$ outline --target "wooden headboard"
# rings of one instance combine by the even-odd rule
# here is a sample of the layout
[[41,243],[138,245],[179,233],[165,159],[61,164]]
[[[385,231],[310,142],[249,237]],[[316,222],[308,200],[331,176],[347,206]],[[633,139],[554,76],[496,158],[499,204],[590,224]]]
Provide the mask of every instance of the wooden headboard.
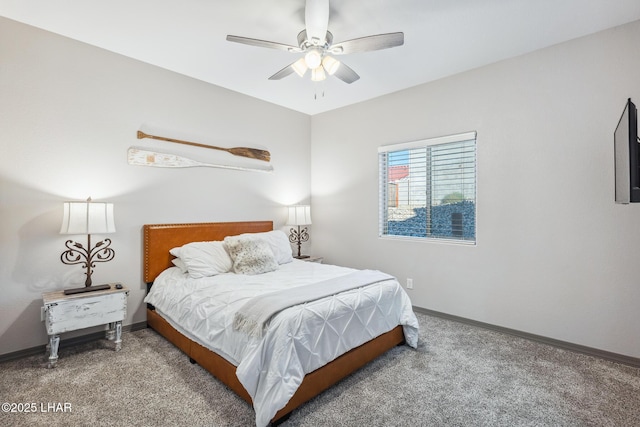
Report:
[[153,282],[158,275],[167,268],[173,266],[172,262],[173,256],[169,253],[170,249],[192,242],[222,240],[227,236],[249,233],[271,231],[273,227],[273,221],[251,221],[247,222],[194,223],[188,224],[159,224],[143,226],[144,266],[144,282],[149,283]]

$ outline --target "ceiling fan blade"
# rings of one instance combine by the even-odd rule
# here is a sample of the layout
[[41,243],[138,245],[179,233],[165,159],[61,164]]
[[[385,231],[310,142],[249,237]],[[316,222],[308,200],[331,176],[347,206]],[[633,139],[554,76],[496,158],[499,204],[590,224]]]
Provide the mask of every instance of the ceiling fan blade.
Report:
[[307,0],[305,8],[305,24],[307,37],[310,42],[321,46],[325,43],[328,26],[329,16],[329,0]]
[[268,78],[270,80],[279,80],[285,77],[286,77],[294,72],[294,68],[292,67],[294,63],[288,65]]
[[346,83],[350,84],[358,80],[360,77],[355,71],[342,62],[338,68],[333,75]]
[[329,50],[330,53],[335,54],[348,54],[385,49],[400,46],[404,44],[404,35],[401,31],[394,33],[390,33],[374,35],[350,40],[335,44]]
[[232,42],[244,44],[252,46],[268,48],[287,51],[290,52],[301,52],[301,49],[299,47],[268,41],[238,36],[231,35],[227,35],[226,40]]

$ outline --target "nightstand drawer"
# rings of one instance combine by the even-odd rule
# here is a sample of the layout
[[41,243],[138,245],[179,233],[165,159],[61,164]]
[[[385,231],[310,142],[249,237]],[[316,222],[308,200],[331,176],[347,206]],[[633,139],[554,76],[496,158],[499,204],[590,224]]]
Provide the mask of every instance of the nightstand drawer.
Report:
[[124,291],[116,293],[59,301],[49,304],[45,304],[46,315],[45,319],[47,332],[49,335],[121,321],[126,317],[126,305],[127,295]]

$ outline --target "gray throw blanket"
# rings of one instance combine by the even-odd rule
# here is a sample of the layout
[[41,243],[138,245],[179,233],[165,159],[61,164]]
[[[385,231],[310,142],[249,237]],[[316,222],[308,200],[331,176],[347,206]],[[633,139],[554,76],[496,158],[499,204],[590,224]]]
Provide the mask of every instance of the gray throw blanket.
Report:
[[316,300],[350,290],[394,278],[394,277],[376,270],[362,270],[327,280],[298,287],[285,289],[253,297],[242,306],[235,315],[233,324],[234,330],[241,331],[255,337],[261,337],[267,322],[277,313],[289,307]]

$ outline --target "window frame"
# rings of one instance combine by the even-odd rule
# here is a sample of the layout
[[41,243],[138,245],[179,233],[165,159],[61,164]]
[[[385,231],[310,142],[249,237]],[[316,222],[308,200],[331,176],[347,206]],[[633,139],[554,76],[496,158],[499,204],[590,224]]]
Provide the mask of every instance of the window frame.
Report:
[[[378,237],[382,239],[403,240],[443,243],[450,243],[460,245],[477,245],[477,181],[478,177],[477,162],[477,131],[471,131],[462,133],[407,142],[378,146],[379,183],[378,188]],[[381,154],[431,147],[451,143],[469,141],[473,141],[473,239],[430,236],[413,236],[398,234],[388,234],[388,217],[389,203],[388,158],[383,162]],[[427,192],[426,196],[428,200],[432,196],[431,192]],[[431,178],[425,180],[431,182]],[[426,165],[427,170],[430,165]],[[428,227],[433,226],[429,223]]]

